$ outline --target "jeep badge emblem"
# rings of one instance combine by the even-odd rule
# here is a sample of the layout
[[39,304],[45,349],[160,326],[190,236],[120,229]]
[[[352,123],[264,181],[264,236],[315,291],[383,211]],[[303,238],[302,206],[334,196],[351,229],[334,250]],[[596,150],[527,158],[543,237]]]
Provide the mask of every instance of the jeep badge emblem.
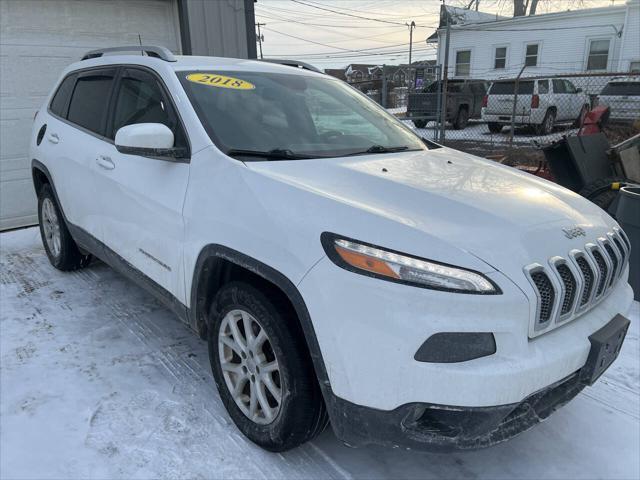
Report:
[[586,236],[586,233],[584,229],[578,226],[574,227],[568,228],[562,228],[562,232],[563,231],[565,236],[569,239],[571,239],[575,238],[579,236]]

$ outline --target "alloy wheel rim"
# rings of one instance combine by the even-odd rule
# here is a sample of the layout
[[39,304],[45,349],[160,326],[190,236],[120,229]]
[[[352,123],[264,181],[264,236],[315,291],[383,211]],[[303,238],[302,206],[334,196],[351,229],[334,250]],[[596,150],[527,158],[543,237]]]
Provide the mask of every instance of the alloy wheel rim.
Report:
[[53,203],[49,198],[45,198],[42,204],[43,227],[45,239],[50,252],[55,257],[59,256],[61,249],[61,238],[60,227],[58,217]]
[[279,364],[272,347],[269,337],[257,319],[246,311],[237,309],[228,312],[222,320],[218,334],[218,348],[220,365],[226,385],[235,403],[245,416],[255,423],[264,425],[272,423],[278,415],[282,401],[282,388]]

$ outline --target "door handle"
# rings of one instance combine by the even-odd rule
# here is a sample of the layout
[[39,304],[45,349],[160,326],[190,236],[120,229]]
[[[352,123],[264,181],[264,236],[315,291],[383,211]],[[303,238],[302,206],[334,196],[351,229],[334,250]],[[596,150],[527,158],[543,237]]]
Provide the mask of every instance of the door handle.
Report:
[[60,140],[58,135],[56,133],[52,133],[47,137],[49,142],[53,143],[54,144],[58,144]]
[[108,170],[112,170],[116,167],[114,163],[109,156],[99,155],[96,159],[96,163],[102,168]]

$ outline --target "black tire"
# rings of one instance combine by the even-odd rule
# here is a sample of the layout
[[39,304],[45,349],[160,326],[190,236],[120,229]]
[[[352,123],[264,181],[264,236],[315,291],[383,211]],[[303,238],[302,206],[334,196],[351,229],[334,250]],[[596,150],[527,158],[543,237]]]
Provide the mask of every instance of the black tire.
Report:
[[[42,241],[47,255],[51,264],[57,269],[63,271],[70,271],[86,267],[91,261],[91,255],[86,255],[81,252],[70,234],[59,206],[49,184],[45,184],[41,189],[38,195],[38,211],[39,225]],[[59,251],[54,252],[45,234],[45,221],[43,211],[43,206],[48,201],[55,212],[55,223],[58,229],[60,242]]]
[[[314,370],[298,320],[286,306],[277,300],[281,296],[267,287],[260,290],[248,284],[240,282],[232,282],[221,288],[210,310],[208,337],[209,356],[214,378],[222,401],[235,424],[248,439],[267,450],[275,452],[285,451],[298,446],[310,440],[323,431],[328,422],[328,416]],[[271,350],[280,365],[278,378],[282,393],[282,398],[276,418],[266,425],[255,422],[245,415],[236,403],[224,378],[219,355],[218,335],[226,315],[233,310],[243,310],[254,317],[267,335]]]
[[455,130],[461,130],[465,129],[468,124],[469,115],[468,113],[468,109],[462,106],[459,110],[457,115],[454,121],[453,126]]
[[552,133],[555,124],[555,120],[556,116],[555,111],[551,109],[548,109],[543,119],[541,124],[535,126],[535,131],[537,135],[547,135]]
[[574,122],[573,125],[574,128],[580,128],[582,125],[584,121],[584,117],[585,117],[589,110],[589,106],[585,104],[586,105],[583,105],[578,115],[578,116]]
[[416,128],[420,128],[421,129],[426,127],[427,123],[427,121],[425,120],[413,120],[413,122]]
[[582,196],[586,198],[607,212],[619,192],[619,190],[613,190],[610,186],[614,183],[626,183],[630,181],[621,177],[608,177],[610,178],[599,179],[585,186],[579,193]]
[[496,134],[501,132],[503,127],[501,124],[493,122],[489,122],[488,124],[488,128],[491,133]]

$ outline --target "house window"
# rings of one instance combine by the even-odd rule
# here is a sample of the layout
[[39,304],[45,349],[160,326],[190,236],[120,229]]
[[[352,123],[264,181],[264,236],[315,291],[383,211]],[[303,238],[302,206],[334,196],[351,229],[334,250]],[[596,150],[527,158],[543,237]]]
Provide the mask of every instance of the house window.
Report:
[[506,66],[507,47],[496,47],[495,52],[494,69],[504,69]]
[[538,60],[539,44],[526,44],[525,61],[525,66],[534,67],[538,65]]
[[640,61],[631,61],[630,64],[629,71],[632,72],[636,73],[640,72]]
[[471,54],[471,50],[465,50],[456,52],[456,57],[455,76],[470,76]]
[[589,54],[587,64],[587,70],[606,70],[608,61],[608,56],[610,44],[610,39],[601,39],[599,40],[591,40],[589,46]]

